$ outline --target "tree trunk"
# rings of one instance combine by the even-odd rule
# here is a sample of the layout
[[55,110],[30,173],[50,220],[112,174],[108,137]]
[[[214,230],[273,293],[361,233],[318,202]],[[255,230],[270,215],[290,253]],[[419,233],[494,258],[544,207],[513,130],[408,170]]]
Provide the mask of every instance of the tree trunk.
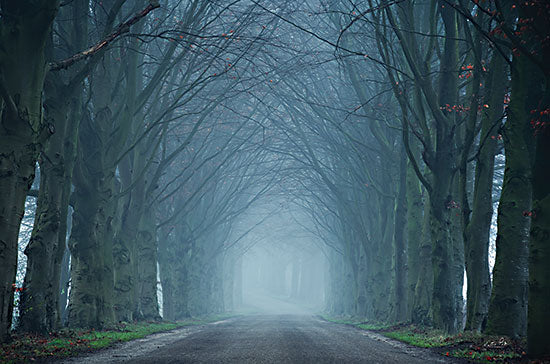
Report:
[[550,341],[547,333],[550,326],[550,311],[547,306],[550,301],[550,206],[550,158],[550,127],[546,126],[537,136],[536,152],[533,175],[533,209],[531,227],[529,251],[529,300],[527,338],[529,355],[535,357],[550,357]]
[[44,105],[46,120],[55,127],[56,132],[47,142],[40,159],[40,186],[32,235],[25,252],[28,258],[23,293],[21,297],[21,313],[19,330],[26,332],[45,333],[52,331],[59,326],[58,298],[59,294],[59,267],[66,244],[66,221],[73,165],[75,156],[73,142],[80,120],[72,120],[68,123],[70,109],[73,117],[81,106],[79,97],[74,98],[67,94],[67,89],[59,75],[50,74],[46,79],[45,89],[46,97]]
[[41,160],[40,177],[40,185],[35,222],[30,240],[25,250],[28,259],[26,273],[24,281],[24,290],[21,296],[21,312],[19,329],[25,332],[46,333],[52,331],[48,317],[52,310],[52,292],[54,279],[60,277],[53,277],[54,253],[57,249],[60,220],[65,168],[64,164],[63,151],[58,148],[63,144],[56,139],[64,137],[61,130],[51,138]]
[[521,3],[520,8],[519,19],[528,19],[532,21],[530,28],[523,37],[528,39],[527,45],[542,63],[543,70],[533,64],[526,65],[527,69],[531,74],[533,85],[529,87],[530,93],[527,99],[531,117],[536,119],[531,121],[536,140],[535,151],[533,161],[532,184],[533,204],[531,214],[531,225],[529,249],[529,294],[527,339],[528,353],[530,357],[544,358],[550,358],[550,340],[548,340],[548,329],[550,325],[550,311],[547,306],[550,301],[550,154],[550,86],[550,66],[548,62],[550,58],[550,29],[548,25],[550,18],[550,14],[547,3],[543,2],[535,3]]
[[234,278],[233,293],[232,291],[233,296],[234,308],[237,309],[241,307],[243,303],[243,284],[242,280],[243,276],[242,268],[243,262],[242,256],[239,256],[237,259],[233,269],[234,269]]
[[415,291],[421,269],[426,263],[420,259],[422,243],[422,223],[423,219],[422,215],[423,209],[422,193],[419,181],[409,161],[408,165],[406,181],[407,191],[407,214],[406,218],[407,250],[407,284],[408,320],[415,322],[413,318],[415,296]]
[[507,120],[504,127],[503,137],[506,154],[504,178],[498,211],[495,266],[493,272],[493,288],[489,308],[487,333],[505,335],[515,338],[524,336],[526,332],[527,309],[528,251],[530,220],[528,214],[532,206],[531,169],[531,156],[534,138],[529,124],[530,114],[529,102],[533,102],[531,93],[538,90],[532,86],[538,82],[525,56],[514,57],[512,71],[512,88]]
[[49,0],[40,1],[0,1],[3,16],[0,25],[0,42],[2,49],[0,56],[0,87],[2,100],[0,127],[0,273],[1,280],[0,293],[0,341],[7,340],[11,326],[13,305],[13,287],[16,271],[19,228],[24,212],[25,199],[34,179],[34,172],[40,145],[53,130],[47,127],[42,118],[42,93],[46,71],[45,48],[46,40],[59,5],[59,1]]
[[93,131],[90,120],[86,120],[83,124],[79,144],[81,148],[78,165],[75,172],[75,180],[73,226],[69,245],[72,256],[71,269],[71,290],[69,310],[69,325],[73,327],[84,327],[101,328],[111,326],[114,322],[114,312],[112,300],[113,281],[112,262],[112,246],[111,225],[115,210],[114,191],[114,170],[105,169],[104,156],[96,153],[102,149],[98,144],[100,140]]
[[502,75],[505,71],[504,59],[498,54],[494,54],[490,67],[491,77],[489,91],[490,89],[489,112],[482,119],[480,152],[476,161],[475,180],[473,200],[473,211],[465,232],[466,267],[468,287],[467,292],[467,314],[466,329],[479,332],[485,329],[487,322],[487,317],[491,287],[488,256],[490,228],[493,211],[492,191],[494,168],[494,162],[498,129],[494,123],[502,114],[506,80]]
[[437,153],[433,169],[433,188],[430,194],[430,208],[429,221],[432,246],[433,288],[432,310],[433,320],[433,325],[449,333],[455,333],[458,329],[458,321],[456,316],[457,302],[456,290],[457,288],[455,260],[455,248],[456,244],[455,228],[452,213],[457,214],[456,203],[452,197],[453,188],[452,167],[453,163],[452,148],[452,136],[449,135],[438,142]]
[[[141,177],[132,189],[132,191],[125,196],[126,198],[122,205],[122,209],[120,221],[120,228],[117,232],[114,241],[113,251],[115,276],[114,286],[115,296],[115,312],[117,321],[134,321],[133,315],[138,311],[136,298],[137,296],[138,282],[137,235],[144,205],[144,196],[145,180]],[[135,181],[132,177],[138,175],[144,166],[142,160],[145,158],[137,153],[133,157],[134,164],[130,165],[130,159],[125,159],[119,166],[122,183],[122,190],[125,191],[132,186]],[[136,150],[141,150],[141,148],[136,148]]]
[[394,236],[394,295],[393,299],[395,307],[393,321],[398,322],[405,322],[407,319],[408,297],[407,290],[406,241],[405,233],[407,210],[406,192],[407,164],[407,158],[403,145],[400,160],[400,175],[398,193],[395,205]]
[[433,289],[432,247],[430,229],[430,205],[428,200],[424,204],[424,214],[422,224],[422,229],[420,239],[419,262],[422,262],[419,271],[414,293],[414,300],[412,305],[411,322],[422,325],[432,325],[432,318],[430,314],[433,291]]
[[59,285],[60,289],[59,304],[59,313],[60,327],[66,326],[68,317],[67,318],[68,312],[67,306],[68,302],[68,291],[70,279],[70,252],[66,244],[65,250],[60,266],[60,276]]
[[98,196],[92,189],[79,188],[78,183],[73,194],[75,202],[75,209],[73,213],[73,225],[69,243],[71,255],[71,288],[69,306],[68,325],[74,327],[99,327],[97,300],[99,294],[98,277],[101,272],[101,257],[97,243],[95,227],[95,215],[99,205]]
[[139,309],[142,320],[160,320],[161,318],[159,314],[157,292],[157,251],[156,228],[151,211],[145,211],[142,217],[138,234],[138,255],[139,278],[140,284]]
[[0,193],[1,197],[0,202],[0,274],[2,285],[0,308],[0,342],[7,340],[12,322],[14,290],[17,266],[18,242],[19,228],[25,211],[24,207],[26,196],[34,178],[34,165],[36,156],[34,151],[23,152],[19,150],[7,151],[2,147],[10,145],[2,144],[0,148]]
[[448,333],[453,333],[457,331],[456,304],[456,299],[454,287],[453,257],[452,242],[449,229],[450,224],[450,212],[432,204],[430,211],[430,227],[432,243],[432,260],[434,281],[432,307],[434,326],[443,330]]

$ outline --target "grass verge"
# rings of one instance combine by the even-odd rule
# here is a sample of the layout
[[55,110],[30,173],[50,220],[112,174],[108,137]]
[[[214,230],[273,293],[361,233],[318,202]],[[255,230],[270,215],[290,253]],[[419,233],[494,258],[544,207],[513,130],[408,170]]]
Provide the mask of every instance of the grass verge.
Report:
[[462,358],[474,363],[550,363],[546,361],[529,361],[526,356],[525,349],[525,342],[510,339],[506,337],[486,335],[472,332],[466,332],[451,336],[433,328],[402,324],[394,326],[378,322],[368,322],[352,317],[333,317],[322,315],[320,316],[327,321],[354,326],[361,329],[373,331],[385,336],[417,347],[428,348],[442,355],[451,357]]
[[14,335],[13,340],[8,343],[0,345],[0,363],[31,363],[35,361],[41,362],[52,359],[66,358],[108,347],[120,342],[124,342],[145,337],[151,334],[161,332],[173,330],[184,326],[199,325],[218,321],[236,316],[232,314],[222,314],[212,316],[202,317],[176,322],[155,322],[121,323],[108,330],[91,330],[65,329],[45,335]]

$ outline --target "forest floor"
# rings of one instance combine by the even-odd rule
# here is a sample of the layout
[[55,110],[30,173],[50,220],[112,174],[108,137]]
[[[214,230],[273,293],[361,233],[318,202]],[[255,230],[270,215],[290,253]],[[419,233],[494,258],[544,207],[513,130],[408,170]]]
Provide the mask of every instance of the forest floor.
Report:
[[426,327],[421,327],[408,324],[394,325],[372,322],[367,322],[348,317],[332,317],[321,315],[327,321],[349,325],[365,330],[378,333],[384,336],[418,347],[427,348],[443,356],[461,358],[465,359],[472,363],[501,363],[522,364],[526,363],[537,364],[550,363],[550,360],[531,360],[527,357],[525,341],[513,340],[507,337],[487,335],[471,332],[465,332],[450,336],[445,334],[441,331]]
[[0,363],[36,363],[56,361],[60,359],[78,356],[87,353],[93,353],[120,343],[143,338],[156,333],[171,331],[184,327],[198,326],[226,319],[237,315],[228,313],[229,314],[215,315],[174,322],[155,322],[121,323],[108,330],[91,330],[65,329],[45,335],[14,334],[10,343],[0,344]]

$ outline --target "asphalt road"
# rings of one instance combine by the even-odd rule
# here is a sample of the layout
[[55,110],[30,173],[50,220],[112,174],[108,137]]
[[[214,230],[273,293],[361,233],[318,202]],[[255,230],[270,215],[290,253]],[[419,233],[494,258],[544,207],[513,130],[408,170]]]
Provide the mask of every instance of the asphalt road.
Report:
[[364,331],[353,327],[327,322],[313,315],[280,314],[263,315],[243,316],[199,327],[186,328],[167,333],[153,335],[147,338],[123,344],[99,353],[66,361],[66,363],[251,363],[451,363],[462,362],[436,354],[429,350],[412,347],[384,337],[375,333]]

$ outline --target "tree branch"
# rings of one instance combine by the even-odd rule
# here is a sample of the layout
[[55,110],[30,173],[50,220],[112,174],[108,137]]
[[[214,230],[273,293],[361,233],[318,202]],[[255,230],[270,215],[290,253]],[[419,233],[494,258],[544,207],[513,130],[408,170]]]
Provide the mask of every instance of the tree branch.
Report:
[[137,13],[130,19],[118,25],[114,31],[102,40],[91,47],[66,59],[56,62],[51,62],[49,65],[49,70],[56,71],[66,69],[74,64],[95,54],[104,49],[123,34],[129,32],[130,27],[146,16],[153,10],[160,7],[158,0],[151,0],[149,5],[141,11]]

